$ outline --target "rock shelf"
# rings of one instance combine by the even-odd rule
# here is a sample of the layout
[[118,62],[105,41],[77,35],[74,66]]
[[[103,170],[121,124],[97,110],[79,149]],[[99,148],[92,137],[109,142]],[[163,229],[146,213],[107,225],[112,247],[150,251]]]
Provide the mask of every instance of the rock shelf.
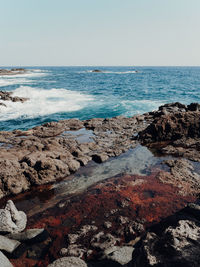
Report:
[[[199,104],[194,103],[187,106],[179,103],[162,105],[159,110],[127,118],[121,116],[113,118],[103,119],[99,118],[82,121],[75,119],[47,123],[25,131],[0,132],[0,176],[1,180],[0,189],[2,204],[10,196],[20,205],[26,205],[30,199],[35,206],[37,195],[40,200],[38,204],[38,213],[33,210],[27,211],[28,221],[27,229],[46,229],[49,236],[25,248],[20,256],[8,257],[15,266],[56,266],[60,264],[82,264],[89,267],[106,266],[132,266],[136,267],[159,266],[199,266],[199,204],[195,203],[187,205],[198,198],[200,191],[200,159],[199,154],[200,130],[199,119],[200,115]],[[104,165],[104,173],[109,172],[105,162],[111,163],[111,159],[115,157],[123,161],[122,153],[136,149],[139,145],[147,146],[160,159],[147,166],[144,173],[137,174],[136,170],[130,173],[126,172],[101,179],[97,179],[95,183],[88,183],[88,187],[73,194],[63,195],[61,199],[56,193],[62,190],[54,183],[60,181],[73,181],[77,187],[74,173],[80,173],[79,179],[85,179],[81,175],[81,170],[85,169],[85,175],[89,177],[94,170],[88,167],[88,163],[95,162]],[[63,187],[63,193],[69,184],[62,182],[59,187]],[[26,231],[21,238],[30,235]],[[187,248],[187,244],[191,248],[191,252]],[[103,174],[97,172],[94,176]],[[172,255],[168,261],[167,255]]]

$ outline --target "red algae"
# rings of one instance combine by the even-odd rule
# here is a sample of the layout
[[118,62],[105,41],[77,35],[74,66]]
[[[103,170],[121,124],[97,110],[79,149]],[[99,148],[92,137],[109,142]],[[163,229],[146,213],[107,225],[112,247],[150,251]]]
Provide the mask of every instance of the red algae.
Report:
[[[62,200],[61,203],[40,213],[33,216],[28,219],[28,228],[45,228],[49,233],[51,240],[51,244],[49,249],[45,255],[44,260],[38,259],[37,266],[46,266],[49,261],[60,257],[60,249],[67,246],[66,236],[70,233],[74,233],[80,230],[83,225],[93,224],[98,227],[98,231],[111,232],[117,233],[124,226],[117,221],[120,216],[127,218],[129,222],[136,220],[143,223],[145,228],[172,214],[183,207],[189,202],[195,201],[195,197],[190,195],[186,196],[182,196],[178,194],[179,189],[172,185],[161,182],[158,178],[160,171],[154,170],[151,174],[146,176],[132,175],[125,175],[121,177],[116,177],[108,179],[91,186],[88,190],[81,194],[72,197],[66,201]],[[12,261],[16,267],[19,261],[25,265],[22,266],[32,266],[37,262],[23,256],[21,259],[13,260]],[[90,248],[90,237],[85,236],[81,243],[88,249]],[[111,229],[104,229],[104,223],[108,219],[112,224]],[[122,243],[126,240],[124,235],[121,231],[119,235]]]

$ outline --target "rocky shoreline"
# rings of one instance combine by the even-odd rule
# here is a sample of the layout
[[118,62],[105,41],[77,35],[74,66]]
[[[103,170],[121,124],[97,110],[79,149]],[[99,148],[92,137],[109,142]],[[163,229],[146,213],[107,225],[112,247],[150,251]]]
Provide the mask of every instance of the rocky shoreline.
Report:
[[[0,132],[0,150],[1,156],[0,165],[1,171],[0,198],[4,199],[46,184],[52,184],[56,181],[64,179],[92,161],[99,163],[106,162],[109,158],[116,157],[142,144],[148,147],[157,154],[170,156],[158,166],[151,167],[148,174],[143,176],[124,174],[120,177],[113,177],[90,186],[85,192],[57,202],[55,207],[50,207],[45,211],[31,216],[28,225],[28,229],[38,228],[47,230],[49,237],[40,244],[28,247],[21,252],[17,260],[10,256],[11,262],[16,266],[36,266],[47,266],[52,260],[65,256],[62,260],[50,266],[89,266],[174,266],[179,263],[188,266],[199,266],[199,241],[198,237],[199,229],[198,204],[190,205],[185,209],[177,214],[176,212],[198,198],[200,190],[200,169],[199,144],[200,140],[199,105],[194,103],[187,106],[179,103],[162,105],[159,110],[127,118],[121,116],[109,119],[94,119],[82,121],[75,119],[47,123],[25,131],[17,130],[10,132]],[[167,254],[174,256],[166,261]],[[191,247],[191,251],[185,249],[187,245]],[[163,252],[167,244],[167,253]]]
[[9,75],[15,75],[27,73],[27,70],[23,68],[14,68],[10,69],[0,69],[0,76]]

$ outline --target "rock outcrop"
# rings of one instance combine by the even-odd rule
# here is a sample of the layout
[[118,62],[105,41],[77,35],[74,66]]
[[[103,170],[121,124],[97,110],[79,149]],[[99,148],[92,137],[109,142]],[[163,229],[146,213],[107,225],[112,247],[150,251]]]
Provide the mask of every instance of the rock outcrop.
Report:
[[[0,92],[0,100],[3,101],[9,101],[16,102],[20,102],[24,103],[26,101],[30,99],[22,97],[14,96],[13,98],[12,93],[13,92],[1,91]],[[0,105],[5,106],[6,106],[6,104],[1,102]]]
[[149,231],[137,245],[133,253],[132,266],[135,267],[151,267],[149,266],[160,267],[180,266],[191,267],[198,267],[200,263],[200,206],[196,204],[190,204],[188,207],[161,222],[157,225],[152,228],[153,232]]
[[11,132],[0,132],[0,176],[1,180],[0,187],[0,198],[6,195],[13,194],[18,194],[29,189],[32,185],[40,185],[53,182],[57,180],[65,177],[78,170],[81,166],[85,166],[92,159],[98,163],[104,162],[111,157],[117,156],[130,149],[135,147],[137,142],[132,137],[137,131],[145,128],[147,125],[136,116],[131,118],[118,117],[110,119],[94,119],[83,121],[75,119],[47,123],[41,126],[35,127],[27,131],[16,130]]

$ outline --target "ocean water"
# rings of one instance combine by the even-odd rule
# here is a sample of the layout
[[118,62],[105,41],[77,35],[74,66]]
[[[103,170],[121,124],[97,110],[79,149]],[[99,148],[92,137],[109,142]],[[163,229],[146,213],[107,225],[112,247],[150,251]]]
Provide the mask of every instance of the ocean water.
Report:
[[[200,67],[33,67],[29,68],[29,72],[25,74],[12,76],[0,76],[0,90],[5,91],[12,91],[14,96],[28,97],[30,100],[24,103],[5,101],[6,107],[0,106],[0,130],[27,129],[46,122],[72,118],[86,119],[98,117],[104,118],[122,115],[129,117],[138,114],[157,109],[162,104],[178,101],[187,104],[194,102],[200,102]],[[91,71],[95,69],[100,69],[102,73],[95,73]]]

